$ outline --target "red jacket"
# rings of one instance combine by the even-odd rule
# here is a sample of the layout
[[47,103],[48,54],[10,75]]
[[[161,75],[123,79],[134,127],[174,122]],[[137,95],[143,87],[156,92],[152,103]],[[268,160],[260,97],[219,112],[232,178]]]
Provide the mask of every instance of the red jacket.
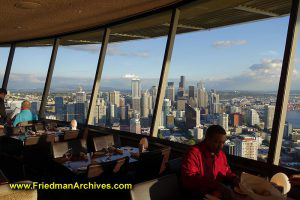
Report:
[[208,193],[217,189],[218,182],[220,182],[226,179],[231,179],[236,176],[234,173],[232,173],[229,166],[224,152],[220,151],[218,155],[214,155],[209,151],[204,142],[202,142],[190,148],[186,153],[183,159],[182,166],[182,178],[183,186],[187,189],[194,192]]

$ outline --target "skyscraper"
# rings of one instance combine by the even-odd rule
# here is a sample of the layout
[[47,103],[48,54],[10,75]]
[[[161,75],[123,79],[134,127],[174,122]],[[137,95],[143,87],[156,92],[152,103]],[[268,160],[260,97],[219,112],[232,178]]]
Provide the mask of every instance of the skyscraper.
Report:
[[63,97],[56,97],[54,98],[55,100],[55,109],[56,119],[59,120],[63,120],[64,116],[63,118],[64,110],[64,101]]
[[118,107],[120,106],[120,92],[118,91],[114,91],[109,93],[110,104],[114,104],[117,108]]
[[265,126],[264,128],[268,130],[272,129],[273,122],[275,109],[275,106],[270,105],[266,105],[264,108],[264,120]]
[[84,92],[81,86],[80,86],[78,91],[76,93],[76,103],[85,103],[86,101],[86,95],[85,90]]
[[250,126],[258,125],[260,122],[259,114],[258,114],[256,110],[252,109],[246,111],[246,116],[247,124]]
[[180,76],[180,79],[179,88],[183,88],[184,90],[185,86],[185,76]]
[[33,101],[31,104],[31,109],[30,109],[32,113],[38,114],[40,107],[41,101]]
[[140,122],[139,115],[138,113],[134,113],[134,119],[133,117],[130,121],[130,132],[134,133],[141,134],[141,126]]
[[136,98],[132,98],[132,109],[138,113],[141,113],[141,98],[139,97],[134,97]]
[[86,115],[86,107],[85,103],[75,103],[75,119],[76,119],[78,123],[85,123]]
[[162,123],[163,121],[163,126],[166,127],[167,123],[167,115],[169,114],[171,106],[171,101],[168,99],[164,99],[163,106],[162,115],[163,113],[163,119]]
[[228,131],[228,114],[222,113],[221,115],[220,113],[219,120],[219,125],[223,127],[225,130],[226,131]]
[[208,105],[208,96],[206,91],[204,87],[204,83],[205,82],[201,81],[197,83],[197,90],[198,106],[199,108],[203,108],[206,109]]
[[186,102],[185,107],[186,124],[186,128],[189,129],[193,129],[195,127],[200,127],[200,110],[198,108],[194,108],[189,105]]
[[150,94],[152,98],[152,110],[154,107],[156,102],[157,92],[157,87],[156,86],[152,86],[152,88],[150,90]]
[[175,101],[175,91],[174,82],[168,82],[168,85],[166,91],[166,99],[172,100],[170,101],[173,102]]
[[195,99],[195,87],[193,86],[189,86],[189,100],[191,98]]
[[131,83],[132,93],[132,98],[140,98],[141,96],[141,92],[140,79],[132,79]]
[[216,90],[211,90],[209,101],[209,113],[212,114],[220,113],[220,109],[219,94],[217,94]]
[[142,93],[141,104],[141,117],[143,117],[148,118],[149,114],[149,95],[148,91],[146,91]]
[[185,105],[187,102],[187,101],[186,97],[178,97],[177,104],[177,111],[184,111],[185,109]]

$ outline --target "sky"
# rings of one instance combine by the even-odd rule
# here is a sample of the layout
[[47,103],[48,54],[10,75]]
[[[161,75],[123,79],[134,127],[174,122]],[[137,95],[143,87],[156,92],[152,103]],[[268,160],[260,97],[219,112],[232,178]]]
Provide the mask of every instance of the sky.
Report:
[[[203,80],[208,89],[227,90],[277,90],[278,86],[283,56],[289,17],[271,19],[220,28],[177,35],[175,40],[169,74],[169,81],[175,81],[176,86],[181,75],[186,76],[187,84],[196,85],[196,81]],[[140,77],[143,89],[148,89],[153,85],[158,85],[167,37],[139,40],[116,43],[109,43],[102,76],[101,86],[119,89],[129,89],[131,77]],[[83,86],[88,89],[92,86],[101,44],[93,44],[91,45],[78,45],[66,47],[59,47],[51,88],[62,88]],[[8,89],[26,89],[43,88],[52,48],[48,47],[33,47],[25,48],[17,47],[14,57]],[[3,77],[9,48],[0,48],[0,80]],[[297,59],[293,77],[292,89],[300,89],[299,63]]]

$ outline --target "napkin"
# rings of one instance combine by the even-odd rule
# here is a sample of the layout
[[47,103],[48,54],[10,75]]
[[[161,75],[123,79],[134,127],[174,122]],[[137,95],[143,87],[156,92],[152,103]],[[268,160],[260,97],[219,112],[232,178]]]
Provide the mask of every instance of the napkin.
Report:
[[258,200],[284,200],[285,198],[280,192],[280,191],[275,188],[272,184],[263,178],[243,172],[241,176],[240,188],[242,191],[253,199]]

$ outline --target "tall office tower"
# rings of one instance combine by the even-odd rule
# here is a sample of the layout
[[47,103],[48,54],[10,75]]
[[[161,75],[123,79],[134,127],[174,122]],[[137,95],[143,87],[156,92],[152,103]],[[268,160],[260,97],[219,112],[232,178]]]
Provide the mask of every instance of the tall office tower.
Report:
[[64,112],[64,101],[63,97],[56,97],[54,98],[55,102],[55,109],[56,119],[59,120],[63,120],[64,116],[63,118]]
[[122,124],[124,124],[126,122],[127,118],[126,111],[126,107],[125,106],[121,106],[120,109],[120,119]]
[[81,86],[80,86],[78,91],[76,93],[76,103],[85,103],[86,101],[86,95],[85,90],[84,92]]
[[162,124],[165,128],[167,124],[167,116],[170,112],[171,106],[171,101],[168,99],[164,99],[162,112],[163,114],[163,124]]
[[187,101],[186,97],[178,97],[177,102],[177,111],[185,111],[185,105],[187,102]]
[[152,103],[153,99],[152,97],[149,93],[148,98],[148,106],[149,112],[152,116],[153,114],[153,107],[154,109],[153,105],[153,101]]
[[216,93],[216,90],[211,90],[210,96],[209,99],[209,113],[212,114],[220,113],[220,105],[221,105],[219,101],[219,94]]
[[85,103],[75,103],[75,119],[76,119],[78,123],[85,123],[86,115],[86,107]]
[[104,99],[102,98],[97,98],[96,104],[96,108],[94,114],[94,122],[95,126],[97,124],[103,123],[102,124],[106,122],[106,104]]
[[193,129],[195,127],[200,127],[200,110],[198,108],[194,108],[189,105],[186,102],[185,106],[185,110],[186,124],[186,128],[189,129]]
[[273,122],[275,109],[275,106],[269,105],[265,105],[264,110],[264,120],[265,126],[264,128],[268,130],[271,129],[272,129]]
[[191,97],[188,99],[188,103],[191,107],[195,108],[199,107],[197,105],[197,99]]
[[189,97],[188,95],[189,99],[191,98],[195,99],[195,87],[193,86],[189,86]]
[[130,132],[134,133],[141,134],[141,126],[140,122],[139,115],[138,113],[134,113],[134,119],[133,117],[130,121]]
[[132,109],[138,113],[141,113],[141,98],[139,97],[135,98],[132,98]]
[[156,86],[152,86],[152,88],[150,90],[150,94],[152,98],[152,109],[154,109],[156,101],[157,93],[157,87]]
[[114,91],[109,93],[110,104],[114,104],[117,108],[118,107],[120,106],[120,92],[118,91]]
[[131,84],[132,94],[132,98],[140,98],[141,96],[141,90],[140,79],[132,79]]
[[255,137],[244,135],[240,135],[239,137],[233,140],[233,141],[235,145],[235,155],[238,156],[250,159],[257,160],[258,146],[258,144],[255,138]]
[[166,97],[164,98],[171,100],[172,104],[175,100],[175,91],[174,82],[168,82],[168,85],[166,91]]
[[147,90],[146,91],[142,93],[141,104],[141,117],[144,118],[148,118],[149,116],[149,94]]
[[120,107],[125,107],[126,103],[125,105],[125,98],[124,97],[120,97],[119,104]]
[[200,127],[195,127],[193,128],[194,138],[196,141],[204,139],[203,138],[203,129]]
[[185,86],[185,76],[180,76],[179,88],[183,88],[184,90]]
[[218,124],[224,128],[226,132],[227,130],[228,132],[228,114],[222,113],[221,115],[220,113],[219,119],[219,123]]
[[66,103],[68,104],[64,104],[64,109],[65,111],[64,116],[63,116],[65,121],[70,121],[77,118],[75,118],[76,114],[75,109],[75,104],[73,103]]
[[286,139],[289,139],[289,137],[292,133],[293,130],[292,123],[286,122],[284,126],[284,136],[282,136]]
[[208,104],[208,96],[206,91],[204,87],[204,83],[205,82],[201,81],[197,83],[197,90],[198,106],[200,108],[207,108]]
[[224,144],[224,148],[223,149],[226,154],[231,155],[235,155],[235,144],[233,142],[229,142],[229,143]]
[[251,126],[258,125],[260,124],[260,120],[259,115],[256,110],[252,109],[248,110],[246,112],[246,120],[248,125]]
[[241,122],[242,118],[241,114],[237,113],[233,113],[229,115],[229,122],[230,126],[237,127],[241,125],[242,124]]
[[40,107],[41,101],[33,101],[31,104],[31,109],[30,109],[32,113],[38,114]]
[[116,118],[116,114],[115,116],[116,112],[116,106],[113,104],[109,104],[109,114],[110,122],[113,123],[115,118]]

